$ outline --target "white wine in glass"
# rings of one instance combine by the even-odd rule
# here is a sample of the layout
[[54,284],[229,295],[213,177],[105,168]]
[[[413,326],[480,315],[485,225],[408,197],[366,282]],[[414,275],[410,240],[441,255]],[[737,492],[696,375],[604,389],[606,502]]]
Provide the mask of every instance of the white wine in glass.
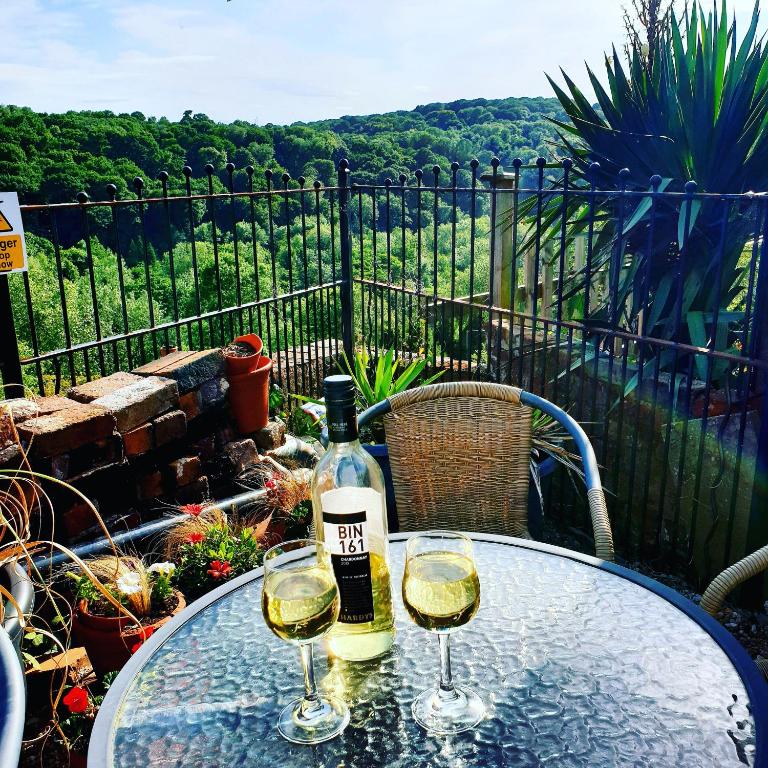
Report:
[[436,733],[458,733],[475,727],[485,715],[485,707],[479,696],[470,689],[456,687],[452,681],[449,640],[450,634],[470,621],[480,606],[480,585],[472,553],[471,541],[461,534],[444,531],[431,531],[410,537],[406,546],[406,562],[402,588],[403,600],[410,618],[419,626],[438,635],[440,648],[440,682],[437,688],[424,691],[413,703],[412,710],[415,719],[423,728]]
[[297,743],[315,744],[328,740],[341,733],[349,722],[349,711],[345,703],[334,697],[320,697],[315,683],[313,663],[313,641],[325,635],[333,626],[339,616],[339,598],[337,585],[332,571],[323,558],[317,557],[318,547],[316,540],[306,539],[281,543],[265,553],[262,598],[262,609],[266,624],[276,636],[299,647],[304,671],[305,695],[290,702],[280,713],[277,725],[279,732],[288,740]]

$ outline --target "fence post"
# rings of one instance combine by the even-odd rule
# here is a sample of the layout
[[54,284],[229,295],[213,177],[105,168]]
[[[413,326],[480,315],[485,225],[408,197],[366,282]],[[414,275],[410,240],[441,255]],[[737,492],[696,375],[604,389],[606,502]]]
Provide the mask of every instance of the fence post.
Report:
[[341,260],[341,304],[343,348],[348,360],[351,361],[353,357],[353,303],[352,280],[352,263],[349,216],[349,163],[347,159],[342,159],[339,164],[338,171],[339,203],[340,256]]
[[[22,370],[10,296],[10,292],[8,280],[8,275],[2,274],[0,278],[0,373],[6,389],[0,391],[0,400],[9,395],[7,388],[11,385],[22,385]],[[17,396],[23,396],[23,385]]]

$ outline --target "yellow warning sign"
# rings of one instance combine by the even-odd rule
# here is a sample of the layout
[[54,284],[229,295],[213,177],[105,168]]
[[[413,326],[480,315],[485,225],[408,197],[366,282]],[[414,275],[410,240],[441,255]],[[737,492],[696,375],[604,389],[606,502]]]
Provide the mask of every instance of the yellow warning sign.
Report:
[[17,193],[0,191],[0,275],[12,272],[27,271],[27,257],[22,218]]
[[10,271],[23,270],[25,267],[25,261],[21,235],[11,235],[7,236],[0,236],[0,273]]

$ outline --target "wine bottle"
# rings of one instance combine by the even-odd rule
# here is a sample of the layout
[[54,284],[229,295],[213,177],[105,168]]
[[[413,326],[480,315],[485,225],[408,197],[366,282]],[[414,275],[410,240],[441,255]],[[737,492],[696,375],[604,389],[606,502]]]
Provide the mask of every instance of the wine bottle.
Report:
[[388,555],[388,535],[384,479],[378,464],[361,446],[358,437],[353,381],[350,376],[328,376],[324,381],[324,390],[329,447],[314,469],[312,489],[315,535],[322,544],[324,556],[329,558],[338,584],[340,603],[339,619],[326,638],[331,653],[343,659],[360,660],[378,657],[390,649],[394,639],[394,619]]

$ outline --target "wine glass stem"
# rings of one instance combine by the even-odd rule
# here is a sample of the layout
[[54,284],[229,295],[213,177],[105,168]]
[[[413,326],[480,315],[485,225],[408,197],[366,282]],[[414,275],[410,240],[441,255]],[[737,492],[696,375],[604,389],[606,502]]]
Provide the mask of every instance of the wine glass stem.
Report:
[[438,694],[441,699],[446,700],[455,699],[458,695],[452,681],[451,663],[450,656],[450,635],[447,633],[438,633],[440,653],[440,682]]
[[313,658],[313,646],[312,642],[300,643],[300,651],[304,675],[305,693],[301,706],[301,715],[309,715],[320,706],[320,701],[314,675]]

